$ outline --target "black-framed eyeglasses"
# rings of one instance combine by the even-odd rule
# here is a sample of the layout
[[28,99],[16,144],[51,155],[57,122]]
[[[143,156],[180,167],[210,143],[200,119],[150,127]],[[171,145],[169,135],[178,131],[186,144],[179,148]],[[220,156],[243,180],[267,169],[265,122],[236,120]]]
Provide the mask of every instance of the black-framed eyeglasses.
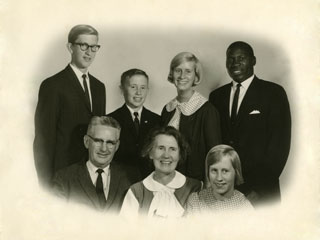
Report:
[[110,149],[114,147],[115,147],[115,146],[118,142],[120,140],[111,141],[113,140],[104,140],[99,138],[95,138],[89,135],[85,135],[87,136],[91,139],[92,139],[95,144],[99,146],[102,146],[104,142],[105,144],[106,142],[107,147]]
[[100,48],[102,46],[98,45],[90,45],[86,43],[73,43],[74,45],[78,45],[82,51],[87,51],[90,46],[91,51],[93,52],[97,52]]

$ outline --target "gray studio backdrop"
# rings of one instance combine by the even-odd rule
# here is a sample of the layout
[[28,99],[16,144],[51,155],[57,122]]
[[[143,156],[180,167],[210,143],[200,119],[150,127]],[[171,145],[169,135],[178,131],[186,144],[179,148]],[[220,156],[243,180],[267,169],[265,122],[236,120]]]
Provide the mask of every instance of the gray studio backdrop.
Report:
[[[146,107],[159,114],[166,103],[176,96],[175,87],[167,81],[170,61],[178,52],[187,51],[194,53],[199,59],[202,64],[204,79],[197,88],[206,98],[211,91],[220,86],[231,81],[227,73],[225,65],[225,51],[230,43],[240,40],[248,42],[253,47],[257,60],[255,71],[256,75],[260,78],[278,83],[284,87],[287,93],[291,107],[293,135],[294,140],[296,110],[293,102],[295,90],[291,77],[290,60],[284,50],[283,43],[277,42],[267,36],[251,35],[212,29],[189,29],[185,27],[168,29],[160,28],[111,28],[101,25],[96,27],[100,34],[99,44],[102,46],[89,70],[93,75],[105,83],[107,94],[107,113],[113,111],[124,103],[119,87],[121,73],[131,68],[139,68],[147,72],[150,79],[149,86],[150,90],[145,105]],[[31,86],[33,113],[34,113],[37,101],[37,95],[41,81],[63,69],[70,62],[70,56],[66,47],[68,31],[72,26],[64,28],[48,42],[42,43],[47,50],[41,53],[41,57],[35,65],[35,70]],[[290,183],[290,173],[293,168],[292,154],[295,144],[292,140],[292,149],[285,169],[280,179],[282,188]]]

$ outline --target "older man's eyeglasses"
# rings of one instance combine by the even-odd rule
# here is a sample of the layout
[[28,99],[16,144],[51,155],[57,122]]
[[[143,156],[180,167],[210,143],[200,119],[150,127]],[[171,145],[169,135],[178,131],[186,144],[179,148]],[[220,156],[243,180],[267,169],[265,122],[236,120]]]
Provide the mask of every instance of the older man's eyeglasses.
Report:
[[86,43],[73,43],[74,45],[78,45],[82,51],[87,51],[89,48],[89,46],[92,52],[96,52],[100,49],[100,45],[90,45]]
[[98,146],[102,146],[105,142],[106,144],[106,146],[111,149],[115,147],[115,146],[119,140],[111,141],[113,140],[104,140],[99,138],[95,138],[89,135],[85,135],[88,136],[91,140],[92,138],[92,141]]

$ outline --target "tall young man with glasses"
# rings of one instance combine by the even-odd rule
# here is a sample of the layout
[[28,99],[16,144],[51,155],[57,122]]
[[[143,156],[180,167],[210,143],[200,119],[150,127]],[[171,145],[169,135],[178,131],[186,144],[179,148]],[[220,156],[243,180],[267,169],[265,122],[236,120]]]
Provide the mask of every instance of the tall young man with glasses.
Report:
[[120,165],[113,161],[114,155],[118,149],[120,144],[119,140],[121,128],[119,124],[115,119],[106,116],[100,117],[94,116],[90,122],[87,133],[84,137],[84,142],[89,154],[87,161],[81,161],[58,171],[55,176],[53,181],[54,185],[53,188],[55,193],[68,201],[76,202],[93,208],[100,211],[109,211],[118,212],[122,204],[126,192],[132,183],[128,179],[126,170]]
[[38,101],[35,116],[35,127],[34,152],[35,164],[40,184],[46,187],[51,187],[52,178],[55,172],[60,169],[70,165],[77,159],[81,158],[85,155],[86,150],[83,144],[83,140],[90,118],[95,115],[99,116],[105,114],[106,98],[105,88],[104,84],[88,73],[88,69],[94,60],[96,54],[100,47],[98,44],[98,31],[89,25],[77,25],[69,31],[67,48],[71,55],[71,61],[64,70],[43,81],[40,87]]

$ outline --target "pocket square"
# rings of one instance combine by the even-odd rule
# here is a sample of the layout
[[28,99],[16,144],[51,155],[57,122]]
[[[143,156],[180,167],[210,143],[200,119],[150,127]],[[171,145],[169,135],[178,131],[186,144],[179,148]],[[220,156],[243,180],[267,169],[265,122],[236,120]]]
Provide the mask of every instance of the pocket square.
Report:
[[260,114],[260,111],[258,110],[254,110],[249,113],[250,115],[253,114]]

